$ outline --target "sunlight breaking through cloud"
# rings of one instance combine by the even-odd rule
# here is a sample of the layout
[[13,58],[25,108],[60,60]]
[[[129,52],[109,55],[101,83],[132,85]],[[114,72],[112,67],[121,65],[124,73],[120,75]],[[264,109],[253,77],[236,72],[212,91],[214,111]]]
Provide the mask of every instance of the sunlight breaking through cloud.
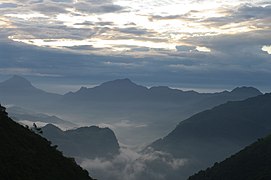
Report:
[[[10,33],[10,39],[16,41],[38,46],[44,46],[54,48],[80,46],[92,46],[89,52],[86,49],[74,48],[73,51],[87,53],[93,53],[98,52],[103,48],[107,53],[114,52],[125,52],[130,51],[131,54],[136,54],[138,50],[145,55],[158,53],[167,55],[175,53],[175,46],[188,45],[197,47],[197,51],[213,53],[205,44],[200,44],[195,40],[199,37],[212,37],[220,35],[232,35],[264,30],[270,30],[269,26],[265,25],[270,14],[270,3],[258,0],[253,2],[249,1],[234,1],[230,0],[224,1],[217,0],[215,1],[205,0],[200,2],[191,0],[179,1],[158,1],[148,0],[143,3],[137,0],[117,0],[113,1],[109,0],[89,3],[88,1],[83,0],[81,1],[39,1],[31,4],[31,1],[25,1],[24,5],[19,1],[5,2],[0,5],[3,10],[0,14],[0,19],[6,18],[8,20],[0,21],[0,26],[4,27],[15,26]],[[141,51],[142,46],[152,49],[156,49],[156,53],[150,50]],[[35,30],[28,29],[30,24],[35,27]],[[59,38],[55,38],[56,35],[64,37]]]

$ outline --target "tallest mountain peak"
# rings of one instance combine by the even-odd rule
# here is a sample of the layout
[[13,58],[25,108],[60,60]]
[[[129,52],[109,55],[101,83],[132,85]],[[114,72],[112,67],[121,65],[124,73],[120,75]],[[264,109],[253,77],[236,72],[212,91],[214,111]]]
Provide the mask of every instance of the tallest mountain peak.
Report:
[[102,84],[101,85],[101,86],[106,87],[115,87],[113,86],[122,87],[132,87],[130,86],[134,87],[139,86],[133,82],[129,79],[127,78],[123,78],[125,79],[119,79],[111,81],[106,82]]

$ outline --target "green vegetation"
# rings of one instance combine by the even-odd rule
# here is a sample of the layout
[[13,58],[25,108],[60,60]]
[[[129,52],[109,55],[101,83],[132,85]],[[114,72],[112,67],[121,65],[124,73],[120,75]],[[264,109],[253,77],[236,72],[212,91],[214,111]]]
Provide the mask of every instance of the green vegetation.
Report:
[[270,135],[263,139],[260,139],[256,142],[242,150],[238,153],[234,155],[220,163],[215,163],[213,167],[208,169],[204,171],[201,171],[195,175],[190,177],[189,180],[271,180],[271,135]]
[[56,148],[51,146],[51,143],[44,138],[28,129],[27,127],[24,127],[18,124],[8,117],[4,107],[0,106],[0,179],[7,180],[76,180],[90,180],[93,178],[90,178],[87,171],[78,166],[72,158],[68,158],[64,157],[60,151],[56,150]]

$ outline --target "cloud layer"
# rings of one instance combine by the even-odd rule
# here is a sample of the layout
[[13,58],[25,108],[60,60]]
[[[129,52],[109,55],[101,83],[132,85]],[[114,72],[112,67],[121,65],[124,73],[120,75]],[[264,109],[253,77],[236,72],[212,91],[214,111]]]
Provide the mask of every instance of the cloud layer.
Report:
[[[245,0],[235,1],[231,0],[223,1],[219,0],[213,1],[208,0],[200,1],[191,0],[179,1],[173,1],[163,0],[158,2],[153,0],[144,1],[134,0],[29,0],[5,0],[0,2],[0,31],[1,47],[0,51],[1,63],[0,75],[20,74],[30,76],[67,78],[89,79],[89,82],[80,82],[84,84],[97,83],[116,78],[128,77],[138,82],[147,83],[151,85],[160,84],[177,87],[200,88],[205,84],[211,85],[207,88],[231,88],[237,85],[251,85],[267,89],[270,82],[267,77],[271,75],[270,49],[271,41],[270,37],[271,31],[271,2],[260,0],[251,1]],[[21,50],[21,54],[13,53]]]
[[[253,2],[247,1],[197,1],[189,0],[181,2],[179,1],[168,1],[164,0],[158,3],[154,1],[150,0],[143,4],[139,1],[135,0],[130,1],[110,0],[98,1],[94,0],[32,0],[18,1],[15,0],[7,2],[2,2],[0,6],[2,10],[0,17],[2,22],[0,27],[11,30],[9,38],[17,41],[40,46],[48,46],[54,48],[62,48],[84,53],[99,53],[101,49],[107,53],[120,53],[134,55],[139,53],[145,55],[176,54],[182,57],[182,53],[178,53],[178,47],[183,46],[188,46],[201,47],[192,53],[197,55],[197,52],[212,52],[209,44],[197,41],[198,38],[208,38],[216,36],[241,35],[248,32],[261,31],[266,31],[270,32],[270,23],[271,3],[257,0]],[[261,46],[270,44],[258,44]]]
[[185,166],[189,163],[188,159],[178,159],[173,157],[170,154],[158,151],[150,151],[147,153],[138,153],[130,149],[122,148],[120,154],[112,159],[108,160],[109,159],[90,159],[78,160],[81,166],[89,171],[90,175],[96,178],[101,179],[124,180],[134,180],[138,179],[145,180],[163,180],[167,179],[169,172],[177,172],[181,170]]

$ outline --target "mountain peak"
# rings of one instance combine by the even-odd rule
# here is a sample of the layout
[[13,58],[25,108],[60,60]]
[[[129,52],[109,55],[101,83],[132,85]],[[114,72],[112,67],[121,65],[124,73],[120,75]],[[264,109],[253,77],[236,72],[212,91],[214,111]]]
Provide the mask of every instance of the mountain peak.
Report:
[[30,81],[29,81],[23,77],[16,75],[14,75],[14,76],[7,80],[1,83],[0,82],[0,86],[9,87],[23,87],[27,88],[32,87],[33,89],[33,86]]
[[131,79],[125,78],[123,79],[118,79],[106,82],[101,85],[114,84],[136,84],[134,83],[130,80]]
[[111,88],[129,88],[133,87],[131,88],[138,87],[142,87],[144,86],[140,86],[136,84],[129,79],[127,78],[123,78],[125,79],[118,79],[111,81],[106,82],[101,84],[100,87]]
[[244,93],[249,94],[247,93],[251,94],[260,95],[263,94],[257,89],[253,87],[249,87],[243,86],[242,87],[238,87],[232,90],[231,93]]

